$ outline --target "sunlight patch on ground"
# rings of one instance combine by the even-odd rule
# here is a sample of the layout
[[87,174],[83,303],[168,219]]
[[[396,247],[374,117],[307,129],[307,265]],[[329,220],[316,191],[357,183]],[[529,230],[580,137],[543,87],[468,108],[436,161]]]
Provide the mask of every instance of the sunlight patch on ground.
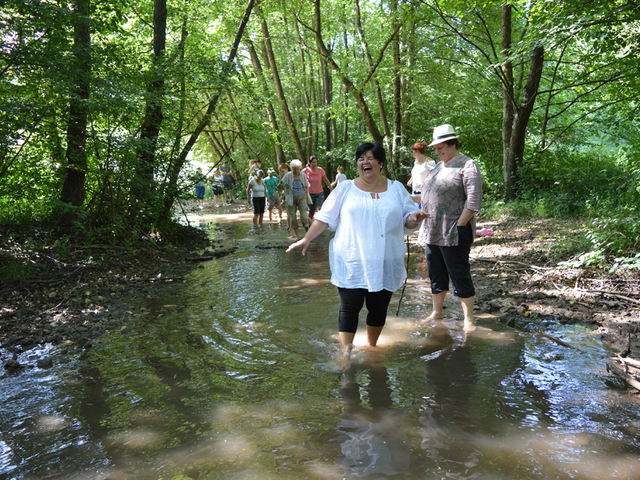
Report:
[[129,448],[135,450],[140,450],[153,448],[161,446],[163,443],[162,435],[157,431],[149,429],[141,429],[139,430],[123,432],[110,437],[111,442],[120,446]]
[[597,454],[588,451],[598,451],[598,444],[602,442],[617,442],[613,439],[607,439],[597,435],[586,433],[560,435],[549,433],[542,437],[539,431],[529,433],[519,430],[516,436],[493,438],[484,437],[478,439],[474,442],[478,448],[485,452],[485,457],[493,455],[505,461],[514,466],[514,472],[519,468],[530,471],[530,467],[536,465],[540,472],[544,472],[545,478],[579,478],[587,480],[600,480],[606,478],[640,478],[640,460],[625,458],[621,456]]
[[296,281],[299,282],[295,285],[292,285],[277,287],[277,289],[283,289],[285,290],[302,288],[310,286],[321,285],[330,283],[330,279],[325,279],[305,278],[301,278]]
[[65,426],[68,422],[64,417],[58,416],[47,416],[39,418],[37,423],[39,432],[42,433],[53,431],[61,428]]

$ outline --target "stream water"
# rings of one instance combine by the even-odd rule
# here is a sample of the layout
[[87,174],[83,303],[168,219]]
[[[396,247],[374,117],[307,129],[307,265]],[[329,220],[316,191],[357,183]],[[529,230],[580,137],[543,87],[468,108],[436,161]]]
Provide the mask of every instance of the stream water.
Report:
[[[265,226],[256,232],[248,216],[211,215],[192,218],[219,240],[239,245],[234,254],[205,262],[190,275],[180,296],[151,301],[126,329],[103,336],[90,351],[60,355],[60,347],[45,346],[24,353],[18,361],[34,366],[19,373],[0,372],[0,479],[344,479],[415,479],[640,478],[640,404],[635,396],[624,393],[604,368],[609,351],[590,330],[548,322],[544,329],[575,347],[566,348],[533,333],[512,331],[493,318],[479,318],[477,332],[464,337],[456,303],[447,303],[447,317],[442,322],[420,323],[430,310],[424,260],[416,255],[409,258],[409,281],[396,317],[400,294],[394,294],[378,354],[358,349],[348,373],[339,372],[337,332],[338,294],[329,281],[328,232],[315,242],[305,258],[298,252],[285,254],[287,230]],[[54,355],[53,368],[35,368],[38,357]],[[365,344],[360,331],[355,344]]]

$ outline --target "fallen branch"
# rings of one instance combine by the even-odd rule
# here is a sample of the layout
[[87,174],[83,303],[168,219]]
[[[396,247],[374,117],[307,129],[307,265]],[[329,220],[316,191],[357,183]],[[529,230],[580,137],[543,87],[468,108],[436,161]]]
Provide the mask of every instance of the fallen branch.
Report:
[[597,290],[593,290],[579,289],[586,292],[598,293],[616,295],[622,295],[620,294],[629,295],[640,295],[640,292],[619,292],[613,291]]
[[608,359],[606,365],[607,371],[616,375],[626,382],[627,384],[640,391],[640,383],[636,379],[629,375],[616,365],[614,360]]
[[212,260],[215,257],[213,256],[200,256],[198,257],[186,257],[185,260],[187,261],[191,261],[195,262]]
[[562,346],[570,348],[573,348],[573,346],[547,333],[542,331],[535,332],[544,337],[549,339]]
[[505,260],[499,260],[491,259],[480,257],[471,257],[471,259],[479,261],[488,262],[499,264],[511,264],[523,266],[529,269],[536,271],[543,271],[554,270],[554,267],[541,267],[527,264],[522,262]]
[[[573,288],[561,286],[558,285],[554,282],[552,282],[555,288],[559,291],[563,293],[573,290],[581,293],[585,293],[602,294],[607,295],[624,300],[628,301],[628,302],[640,305],[640,300],[633,299],[615,292],[599,290],[589,290],[578,288]],[[635,295],[637,293],[629,292],[629,294]]]
[[617,358],[622,364],[627,364],[640,368],[640,361],[638,360],[633,359],[629,358],[625,358],[621,357],[618,353]]
[[[632,303],[640,305],[640,301],[635,299],[630,298],[626,296],[618,294],[618,293],[608,291],[596,290],[591,290],[577,289],[581,292],[588,293],[597,293],[607,295],[625,300]],[[635,293],[630,293],[633,294]]]

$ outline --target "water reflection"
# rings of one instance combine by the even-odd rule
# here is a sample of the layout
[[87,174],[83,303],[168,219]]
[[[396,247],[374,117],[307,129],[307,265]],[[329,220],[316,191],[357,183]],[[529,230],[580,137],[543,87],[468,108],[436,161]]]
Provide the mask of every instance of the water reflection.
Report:
[[481,453],[473,444],[478,428],[478,421],[475,417],[471,402],[474,394],[474,388],[478,380],[478,371],[473,360],[472,352],[473,336],[465,333],[460,344],[455,346],[455,341],[446,325],[440,321],[436,321],[429,330],[429,337],[419,354],[428,357],[425,368],[427,385],[430,393],[423,397],[419,421],[424,426],[421,430],[422,441],[420,447],[426,451],[426,455],[437,462],[438,466],[451,474],[466,474],[472,468],[477,466]]
[[[293,479],[382,478],[420,479],[441,478],[640,478],[640,406],[636,397],[611,390],[603,361],[610,353],[590,332],[577,326],[549,325],[549,333],[561,337],[576,348],[568,349],[538,336],[510,331],[496,320],[480,319],[478,329],[466,339],[460,329],[458,305],[449,304],[447,320],[424,325],[420,322],[430,311],[423,259],[412,254],[408,283],[399,316],[389,316],[377,355],[358,351],[349,373],[337,373],[339,345],[335,335],[339,304],[336,290],[328,281],[327,235],[315,241],[306,258],[284,254],[287,230],[266,228],[252,232],[251,215],[241,217],[204,215],[205,227],[221,244],[237,246],[232,254],[203,263],[189,275],[184,290],[169,298],[150,300],[143,311],[136,310],[124,329],[106,335],[89,352],[68,354],[69,363],[60,363],[60,348],[45,346],[20,355],[19,362],[32,367],[18,373],[0,372],[0,479],[127,479],[188,478],[202,480],[225,478]],[[36,368],[38,354],[56,357],[53,368],[45,370]],[[389,313],[395,313],[396,293]]]
[[350,477],[362,477],[374,474],[396,475],[402,473],[409,473],[410,461],[410,444],[404,436],[404,411],[394,407],[387,368],[382,364],[359,365],[357,372],[353,369],[343,374],[340,391],[344,413],[337,426],[339,434],[335,441],[340,444],[342,455],[336,459],[336,464],[344,469]]

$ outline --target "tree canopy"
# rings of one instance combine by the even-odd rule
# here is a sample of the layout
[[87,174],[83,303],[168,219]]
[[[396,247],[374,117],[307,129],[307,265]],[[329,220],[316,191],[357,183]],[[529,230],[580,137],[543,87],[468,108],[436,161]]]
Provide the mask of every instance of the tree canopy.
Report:
[[389,153],[389,176],[405,181],[412,162],[408,147],[418,140],[430,140],[434,126],[450,122],[462,138],[464,151],[480,163],[488,199],[506,200],[563,195],[576,205],[607,195],[624,196],[629,207],[637,211],[639,174],[637,113],[640,9],[636,0],[606,0],[549,2],[441,0],[339,1],[332,0],[282,1],[176,2],[168,0],[118,2],[6,0],[0,14],[0,202],[3,222],[57,215],[98,231],[114,240],[168,226],[174,200],[191,193],[190,158],[212,166],[226,159],[242,179],[249,159],[259,158],[268,166],[316,154],[331,177],[339,163],[353,170],[353,153],[359,142],[373,140],[382,143]]

